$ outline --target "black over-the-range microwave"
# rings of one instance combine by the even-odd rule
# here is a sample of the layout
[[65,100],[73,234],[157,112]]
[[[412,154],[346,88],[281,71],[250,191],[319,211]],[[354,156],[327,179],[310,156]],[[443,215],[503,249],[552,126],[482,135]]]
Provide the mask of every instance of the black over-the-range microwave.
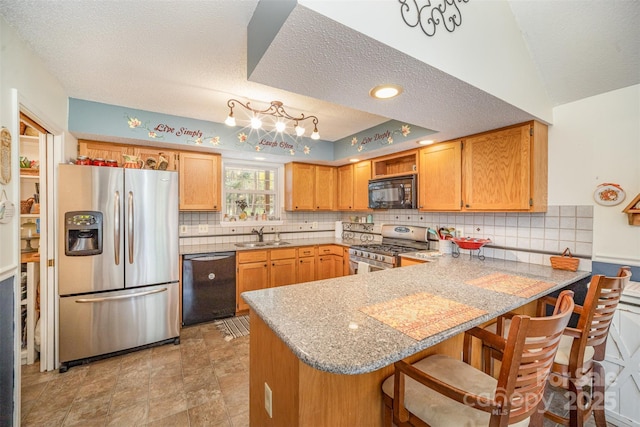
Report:
[[415,209],[417,204],[417,198],[416,175],[408,175],[404,176],[378,179],[370,180],[368,185],[369,203],[369,208],[374,209]]

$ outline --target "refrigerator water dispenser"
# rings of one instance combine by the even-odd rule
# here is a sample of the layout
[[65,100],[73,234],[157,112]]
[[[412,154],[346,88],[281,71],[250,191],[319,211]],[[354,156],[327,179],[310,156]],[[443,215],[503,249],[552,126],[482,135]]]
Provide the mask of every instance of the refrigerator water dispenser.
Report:
[[65,255],[70,256],[87,256],[101,254],[103,250],[102,240],[103,226],[103,218],[101,212],[93,211],[73,211],[65,213]]

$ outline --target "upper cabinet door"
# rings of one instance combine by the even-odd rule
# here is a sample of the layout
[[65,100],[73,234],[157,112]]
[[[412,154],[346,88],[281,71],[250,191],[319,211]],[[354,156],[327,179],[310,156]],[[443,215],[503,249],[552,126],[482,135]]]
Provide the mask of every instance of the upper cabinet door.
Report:
[[213,211],[218,211],[221,207],[220,197],[221,175],[221,159],[219,155],[188,152],[181,152],[179,159],[179,168],[180,210]]
[[349,210],[353,209],[354,174],[354,173],[352,164],[348,164],[340,167],[337,170],[337,182],[338,180],[337,189],[338,193],[337,202],[337,209],[341,211]]
[[327,166],[315,165],[315,210],[335,210],[336,185],[336,176],[337,178],[336,168],[332,166]]
[[315,190],[315,166],[311,164],[301,163],[287,163],[285,166],[285,208],[287,211],[308,210],[315,210],[314,198]]
[[531,124],[524,125],[470,137],[464,140],[463,169],[464,194],[463,201],[466,210],[529,210],[533,203],[531,195]]
[[462,142],[458,140],[429,146],[420,150],[418,196],[418,206],[421,211],[459,211],[461,207],[462,196],[461,191],[462,176],[461,172],[462,166]]
[[368,196],[369,198],[368,189],[368,185],[372,172],[371,161],[363,161],[355,164],[354,167],[353,196],[353,210],[363,211],[369,209]]

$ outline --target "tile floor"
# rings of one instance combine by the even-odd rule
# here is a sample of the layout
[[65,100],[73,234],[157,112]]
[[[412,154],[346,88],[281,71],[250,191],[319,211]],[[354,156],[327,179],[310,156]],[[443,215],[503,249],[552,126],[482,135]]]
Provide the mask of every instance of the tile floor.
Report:
[[[249,425],[249,336],[225,342],[221,332],[211,323],[184,328],[181,332],[181,345],[164,345],[72,368],[62,375],[56,371],[40,373],[37,364],[22,367],[22,426],[179,426],[236,427]],[[562,409],[563,401],[561,390],[553,393],[552,408],[556,413],[567,413]],[[544,427],[556,427],[555,423],[545,420]],[[585,427],[595,427],[592,416]]]
[[169,344],[71,368],[62,375],[56,371],[40,373],[38,365],[22,366],[22,426],[181,426],[236,427],[249,425],[249,336],[243,337],[227,342],[212,322],[182,329],[180,345]]

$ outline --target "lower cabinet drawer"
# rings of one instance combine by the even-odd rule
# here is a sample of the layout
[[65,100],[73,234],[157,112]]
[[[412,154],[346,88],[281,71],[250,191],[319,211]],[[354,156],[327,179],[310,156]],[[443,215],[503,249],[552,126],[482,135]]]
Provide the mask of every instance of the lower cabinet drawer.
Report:
[[255,262],[266,261],[267,257],[268,251],[264,250],[260,250],[256,251],[237,251],[237,262],[240,263]]

